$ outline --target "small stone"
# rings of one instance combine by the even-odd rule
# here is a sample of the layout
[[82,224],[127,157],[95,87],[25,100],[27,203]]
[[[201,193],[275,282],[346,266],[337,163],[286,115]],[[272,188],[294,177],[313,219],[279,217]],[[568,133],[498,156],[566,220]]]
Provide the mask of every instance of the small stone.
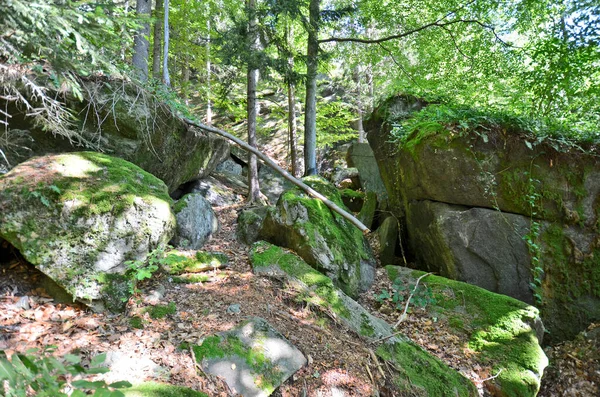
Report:
[[231,304],[226,310],[228,314],[238,314],[241,312],[241,308],[240,304]]
[[25,310],[29,310],[31,307],[29,301],[29,297],[27,296],[23,296],[15,303],[15,307],[21,309]]

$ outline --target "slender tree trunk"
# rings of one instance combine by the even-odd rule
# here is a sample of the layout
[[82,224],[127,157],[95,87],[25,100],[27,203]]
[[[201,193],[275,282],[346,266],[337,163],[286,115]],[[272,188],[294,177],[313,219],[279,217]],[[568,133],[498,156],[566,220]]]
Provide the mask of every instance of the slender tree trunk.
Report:
[[[288,81],[288,124],[289,140],[292,171],[292,175],[295,177],[299,177],[301,173],[298,155],[297,123],[296,110],[295,85],[292,81]],[[292,62],[293,64],[293,57]]]
[[[206,117],[206,122],[208,125],[212,125],[212,113],[211,90],[211,42],[210,38],[211,28],[210,17],[207,17],[207,37],[208,37],[206,45],[206,97],[207,104]],[[211,15],[210,14],[210,9],[207,1],[207,16]]]
[[[121,60],[125,62],[126,55],[126,51],[128,46],[124,43],[121,47]],[[124,4],[124,13],[128,18],[129,8],[129,0],[126,0]],[[121,29],[121,34],[123,34],[123,32],[127,30],[127,28],[126,24],[124,24]]]
[[[288,134],[291,165],[292,175],[295,177],[299,177],[301,173],[298,155],[297,123],[296,109],[295,84],[293,79],[294,57],[290,56],[288,59],[288,74],[287,78],[288,100]],[[289,47],[293,39],[293,28],[289,25],[286,30],[286,41]]]
[[189,92],[188,90],[189,86],[190,74],[189,55],[185,54],[182,58],[182,75],[181,90],[183,98],[186,104],[189,104]]
[[[138,78],[143,81],[146,81],[148,77],[148,65],[149,45],[148,38],[150,31],[150,27],[148,22],[145,22],[136,34],[134,38],[134,51],[132,63],[134,67],[138,72]],[[150,16],[151,10],[151,0],[137,0],[136,5],[136,13],[138,17],[146,17]]]
[[168,67],[169,38],[169,0],[164,0],[164,41],[163,64],[163,81],[166,86],[170,87],[171,85]]
[[154,31],[153,54],[153,59],[152,74],[155,80],[160,80],[161,76],[161,54],[162,32],[162,24],[160,19],[162,15],[163,5],[163,0],[156,0],[155,5],[155,16]]
[[310,24],[308,33],[307,56],[306,102],[305,107],[304,155],[305,163],[305,175],[312,175],[317,174],[316,155],[316,103],[317,91],[316,82],[318,67],[318,51],[319,47],[318,38],[318,32],[320,20],[320,0],[310,0],[309,11],[309,22]]
[[[257,25],[255,14],[255,0],[247,0],[247,10],[249,19],[248,26],[248,36],[250,52],[250,60],[248,61],[247,82],[247,104],[248,138],[248,143],[251,147],[256,148],[256,131],[257,103],[256,92],[258,80],[258,70],[253,59],[254,55],[258,48]],[[249,159],[248,182],[249,187],[248,202],[253,203],[259,201],[260,197],[260,193],[258,177],[257,157],[253,154],[249,152]]]

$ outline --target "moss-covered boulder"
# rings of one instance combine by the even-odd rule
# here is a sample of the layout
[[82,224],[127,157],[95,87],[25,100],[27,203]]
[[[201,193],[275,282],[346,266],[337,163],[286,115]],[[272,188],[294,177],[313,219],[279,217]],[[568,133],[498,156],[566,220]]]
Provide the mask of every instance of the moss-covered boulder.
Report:
[[234,393],[246,397],[267,397],[286,380],[306,364],[307,360],[302,353],[264,319],[255,317],[243,322],[231,330],[205,338],[199,346],[192,346],[196,359],[206,373],[222,377]]
[[[283,193],[275,206],[269,210],[259,233],[259,238],[293,250],[309,264],[329,277],[350,296],[357,296],[358,293],[366,291],[373,282],[376,262],[368,242],[360,230],[338,214],[331,211],[322,201],[312,198],[297,187]],[[319,177],[308,177],[303,180],[313,188],[323,194],[344,209],[339,191],[330,183]]]
[[415,257],[421,267],[535,304],[541,309],[542,317],[554,341],[573,337],[591,322],[600,320],[600,232],[600,159],[597,155],[599,147],[584,143],[553,139],[549,136],[534,136],[532,132],[523,131],[518,122],[495,118],[491,115],[442,122],[426,109],[413,125],[416,129],[399,140],[397,126],[426,104],[413,98],[399,96],[390,99],[377,109],[367,124],[369,142],[373,148],[394,214],[406,225],[409,256]]
[[128,260],[144,260],[152,250],[166,244],[174,233],[175,219],[170,207],[171,201],[164,183],[135,165],[121,159],[93,152],[67,154],[38,157],[21,164],[0,178],[0,236],[17,248],[26,259],[68,291],[77,299],[118,310],[130,294],[130,282],[124,262]]
[[[543,372],[549,361],[540,346],[543,328],[538,309],[510,297],[493,293],[473,285],[432,275],[421,280],[420,285],[431,289],[433,298],[428,310],[435,316],[448,322],[455,333],[465,337],[469,340],[468,345],[464,347],[466,353],[475,353],[482,367],[492,367],[493,373],[499,375],[484,384],[493,396],[518,397],[535,396],[539,390]],[[415,285],[417,280],[424,272],[396,266],[386,266],[390,280],[400,279],[408,285]]]
[[135,385],[129,388],[119,390],[127,397],[208,397],[207,394],[184,387],[161,383],[153,382],[145,382]]
[[267,215],[268,207],[264,206],[251,208],[240,211],[237,221],[236,235],[239,241],[249,245],[257,241],[260,229],[261,229],[264,219]]
[[[229,144],[225,139],[191,128],[154,94],[139,86],[124,81],[97,79],[84,83],[81,101],[75,99],[67,100],[67,106],[76,116],[73,127],[91,150],[97,150],[128,160],[161,179],[165,182],[170,192],[185,182],[196,180],[208,175],[229,155]],[[11,136],[18,136],[21,142],[17,150],[6,151],[9,163],[15,165],[32,157],[53,153],[81,151],[82,143],[76,139],[71,141],[42,130],[36,125],[34,117],[25,117],[21,111],[15,109],[11,113],[14,117],[9,121],[8,129]]]
[[266,242],[261,241],[254,244],[250,254],[250,258],[255,274],[284,280],[293,285],[303,299],[320,308],[325,312],[336,317],[346,328],[376,345],[376,355],[390,363],[398,371],[393,380],[394,386],[402,395],[413,396],[478,396],[476,388],[469,380],[427,352],[404,336],[394,331],[392,327],[384,321],[374,316],[333,284],[330,278],[310,267],[298,256]]

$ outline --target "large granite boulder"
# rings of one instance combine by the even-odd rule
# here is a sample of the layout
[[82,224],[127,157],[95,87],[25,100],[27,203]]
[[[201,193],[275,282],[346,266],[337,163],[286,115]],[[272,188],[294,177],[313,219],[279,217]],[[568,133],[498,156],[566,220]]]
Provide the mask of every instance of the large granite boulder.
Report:
[[368,123],[368,138],[375,154],[394,214],[405,222],[411,253],[425,268],[536,304],[541,310],[543,320],[549,329],[551,338],[558,340],[575,335],[593,321],[600,320],[600,290],[596,287],[600,282],[600,238],[597,226],[600,219],[600,160],[597,147],[582,143],[569,145],[550,138],[534,138],[510,125],[493,124],[468,131],[449,124],[417,130],[398,143],[391,131],[414,111],[427,105],[413,98],[394,97],[376,110]]
[[170,208],[171,201],[164,183],[140,168],[124,160],[93,152],[81,152],[69,154],[46,156],[32,159],[16,167],[0,178],[0,236],[19,250],[25,259],[54,280],[77,299],[117,311],[130,294],[130,279],[124,262],[128,260],[143,260],[156,248],[166,245],[175,230],[175,218]]
[[176,233],[172,241],[175,246],[182,248],[197,250],[201,248],[219,228],[219,224],[218,219],[208,200],[204,198],[202,194],[198,193],[192,193],[184,196],[175,204],[174,209],[176,216],[177,224]]
[[[169,107],[159,101],[156,96],[136,85],[122,81],[97,80],[85,82],[82,101],[72,99],[67,101],[67,106],[77,117],[72,128],[80,133],[90,149],[97,150],[128,160],[161,179],[166,183],[170,192],[174,191],[180,184],[207,176],[229,155],[229,145],[225,139],[191,128],[171,111]],[[38,128],[31,117],[25,117],[19,109],[9,111],[13,116],[8,125],[9,134],[19,137],[20,143],[15,149],[6,152],[10,165],[14,165],[24,161],[33,156],[57,153],[80,151],[83,143],[77,140],[71,141]],[[1,98],[0,106],[4,106]]]
[[[360,230],[338,214],[333,212],[320,200],[312,198],[298,188],[294,188],[283,193],[276,205],[268,211],[259,234],[260,238],[280,246],[292,249],[310,265],[329,276],[347,295],[354,296],[367,290],[374,280],[376,262],[367,240]],[[332,184],[319,177],[306,177],[303,181],[327,197],[341,207],[345,209],[338,191]]]

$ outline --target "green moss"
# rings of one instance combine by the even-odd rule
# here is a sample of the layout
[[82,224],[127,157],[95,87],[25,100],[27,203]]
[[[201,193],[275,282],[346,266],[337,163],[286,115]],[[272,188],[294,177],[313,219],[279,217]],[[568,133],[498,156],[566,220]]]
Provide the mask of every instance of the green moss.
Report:
[[129,324],[131,328],[138,329],[143,329],[144,327],[142,318],[135,316],[136,317],[131,317],[129,320]]
[[152,319],[162,319],[168,316],[175,314],[177,310],[174,302],[171,302],[167,305],[158,305],[150,306],[146,309]]
[[206,282],[210,280],[209,276],[205,274],[187,274],[189,275],[184,275],[176,276],[172,278],[172,282],[175,283],[185,284],[192,283],[202,283]]
[[[294,228],[303,231],[299,233],[297,247],[292,247],[298,252],[309,252],[324,244],[315,237],[320,235],[327,243],[333,257],[333,262],[340,269],[336,275],[336,283],[347,295],[354,296],[358,295],[358,286],[360,279],[362,261],[373,262],[373,257],[361,231],[338,214],[333,212],[320,200],[312,198],[299,189],[295,188],[283,193],[279,203],[285,203],[285,208],[303,207],[307,209],[308,220],[300,217],[295,220]],[[347,210],[338,191],[333,185],[319,177],[308,177],[303,179],[307,184],[327,197],[341,207]],[[316,255],[312,253],[306,255],[302,255],[309,264],[320,270],[320,264]],[[276,241],[278,236],[274,236]]]
[[[537,309],[513,298],[490,292],[476,286],[432,275],[426,278],[427,285],[431,288],[438,303],[431,308],[449,315],[452,328],[468,333],[469,338],[468,347],[479,354],[484,363],[493,367],[495,374],[502,370],[495,381],[500,384],[503,391],[511,391],[505,395],[521,396],[534,395],[539,387],[539,381],[534,374],[542,374],[547,360],[538,342],[536,333],[532,325],[539,314]],[[387,266],[386,269],[391,279],[400,276],[399,267]],[[412,271],[410,277],[417,278],[425,272]],[[453,310],[460,306],[462,310]]]
[[224,337],[216,335],[205,338],[201,345],[192,347],[199,365],[205,359],[215,359],[236,356],[242,358],[257,377],[255,377],[255,384],[268,395],[274,391],[275,385],[280,383],[283,378],[283,373],[264,355],[259,347],[251,348],[244,344],[238,337],[231,335]]
[[126,397],[208,397],[207,394],[183,387],[153,382],[145,382],[127,389],[120,389]]
[[129,287],[136,281],[130,276],[113,273],[99,273],[96,277],[97,282],[101,285],[101,295],[104,303],[111,312],[119,312],[123,311],[125,304],[130,298],[132,289]]
[[370,337],[372,337],[375,333],[375,331],[368,317],[363,313],[362,318],[360,332],[359,332],[361,336]]
[[250,255],[250,261],[254,267],[261,267],[278,266],[285,272],[291,276],[301,281],[309,287],[313,293],[309,296],[302,298],[316,305],[330,309],[335,313],[343,317],[348,318],[350,314],[339,297],[331,279],[307,265],[303,260],[293,253],[287,252],[281,248],[263,241],[259,241],[253,245]]
[[349,199],[364,199],[366,195],[365,194],[364,192],[358,191],[351,189],[346,188],[348,189],[345,189],[341,190],[340,195],[342,198],[345,197]]
[[206,271],[207,269],[214,268],[227,264],[229,260],[228,256],[222,253],[215,252],[197,251],[192,258],[190,254],[176,250],[171,250],[166,253],[164,258],[161,262],[165,270],[170,274],[192,273]]
[[182,210],[186,208],[188,204],[187,199],[189,195],[186,195],[178,200],[173,206],[173,212],[176,214],[180,213]]
[[[169,205],[172,201],[163,182],[157,178],[133,164],[121,159],[94,152],[78,152],[77,154],[58,155],[58,164],[62,165],[65,170],[71,170],[55,180],[53,185],[59,190],[58,199],[63,203],[73,203],[81,215],[111,212],[117,214],[132,205],[135,199],[139,197],[148,202],[162,202]],[[30,188],[30,192],[36,190]]]
[[391,363],[397,372],[393,380],[397,390],[403,395],[418,396],[474,396],[478,395],[474,386],[469,380],[452,370],[435,357],[426,352],[412,342],[390,342],[380,345],[376,351],[378,356]]

